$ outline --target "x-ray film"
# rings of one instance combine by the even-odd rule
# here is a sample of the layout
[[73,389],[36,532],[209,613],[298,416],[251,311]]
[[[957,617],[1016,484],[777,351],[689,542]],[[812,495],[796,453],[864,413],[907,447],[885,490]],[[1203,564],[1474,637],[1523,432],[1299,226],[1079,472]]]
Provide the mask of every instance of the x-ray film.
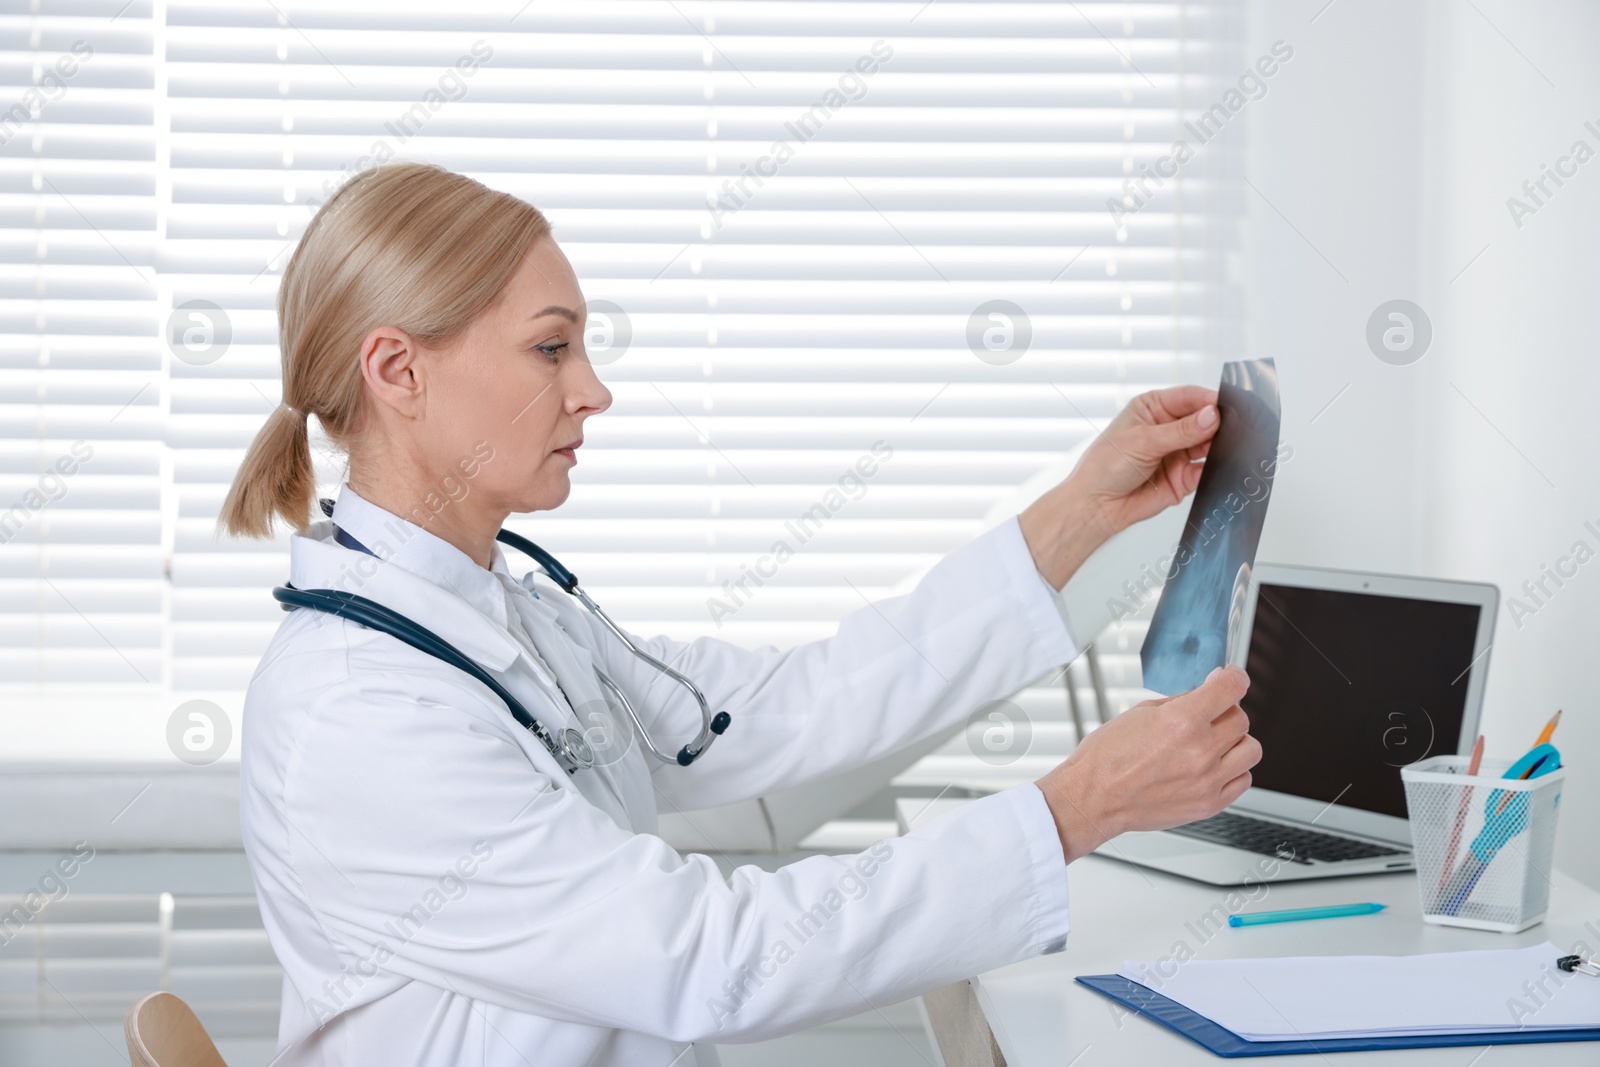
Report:
[[1224,363],[1218,401],[1221,421],[1210,448],[1187,521],[1141,651],[1144,687],[1169,695],[1193,689],[1215,668],[1231,662],[1243,665],[1244,606],[1278,462],[1280,409],[1275,363],[1270,359]]

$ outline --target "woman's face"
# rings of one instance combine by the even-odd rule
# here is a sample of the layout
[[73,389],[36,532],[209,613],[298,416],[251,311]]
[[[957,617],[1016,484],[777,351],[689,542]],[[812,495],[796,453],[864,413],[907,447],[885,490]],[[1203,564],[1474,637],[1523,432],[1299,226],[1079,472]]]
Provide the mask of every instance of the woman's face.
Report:
[[612,395],[598,380],[584,350],[585,303],[572,267],[553,239],[547,236],[536,241],[497,302],[478,317],[449,350],[418,362],[425,377],[423,447],[442,497],[471,502],[467,510],[478,514],[524,512],[557,508],[570,494],[569,472],[576,464],[586,419],[610,407]]

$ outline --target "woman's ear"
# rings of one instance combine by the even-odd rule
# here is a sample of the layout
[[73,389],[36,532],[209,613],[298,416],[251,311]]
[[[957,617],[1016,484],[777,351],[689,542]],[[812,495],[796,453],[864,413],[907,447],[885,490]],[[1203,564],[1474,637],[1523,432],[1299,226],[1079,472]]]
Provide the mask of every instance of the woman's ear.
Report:
[[406,333],[394,327],[380,327],[373,330],[363,342],[359,358],[362,376],[375,401],[408,418],[415,418],[421,414],[424,389],[424,381],[416,342]]

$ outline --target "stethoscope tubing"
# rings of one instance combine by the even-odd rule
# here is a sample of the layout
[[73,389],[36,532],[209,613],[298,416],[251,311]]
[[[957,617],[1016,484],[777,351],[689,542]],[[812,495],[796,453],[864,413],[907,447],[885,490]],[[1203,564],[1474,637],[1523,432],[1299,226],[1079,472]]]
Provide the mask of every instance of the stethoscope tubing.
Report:
[[[336,615],[392,636],[471,675],[502,699],[517,722],[534,734],[569,775],[595,762],[592,748],[579,731],[568,728],[553,734],[536,720],[516,698],[470,658],[441,637],[407,617],[372,600],[336,589],[299,589],[287,584],[273,589],[273,596],[288,610],[301,607]],[[503,529],[497,535],[497,540],[530,556],[563,589],[603,623],[632,654],[688,690],[700,707],[702,722],[700,733],[673,757],[657,748],[627,695],[599,666],[595,668],[598,680],[621,703],[647,751],[661,762],[687,767],[700,757],[732,721],[726,710],[713,715],[702,691],[687,677],[639,647],[579,585],[577,577],[548,552],[526,538]],[[377,555],[335,525],[336,539],[346,547]],[[322,511],[331,517],[332,501],[321,500]]]
[[702,691],[684,675],[639,647],[580,586],[577,577],[551,554],[530,540],[503,528],[497,535],[497,540],[533,558],[562,589],[577,600],[592,614],[636,657],[685,688],[695,698],[701,712],[702,726],[696,738],[673,756],[657,750],[630,700],[603,671],[596,669],[600,680],[617,698],[636,727],[644,744],[651,754],[663,762],[687,766],[700,756],[727,727],[732,718],[724,711],[714,716]]
[[570,728],[563,730],[560,737],[553,736],[513,695],[469,657],[445,640],[423,626],[375,601],[343,591],[326,589],[299,589],[287,584],[272,590],[274,598],[287,608],[303,607],[328,613],[388,634],[421,651],[463,671],[485,685],[506,704],[514,719],[538,739],[569,775],[593,762],[592,750],[579,732]]

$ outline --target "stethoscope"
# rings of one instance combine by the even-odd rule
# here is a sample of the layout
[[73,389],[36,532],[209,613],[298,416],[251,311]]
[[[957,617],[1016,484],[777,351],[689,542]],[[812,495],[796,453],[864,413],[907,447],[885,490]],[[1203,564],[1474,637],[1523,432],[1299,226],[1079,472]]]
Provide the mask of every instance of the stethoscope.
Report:
[[[330,589],[298,589],[287,583],[273,590],[273,595],[286,611],[301,607],[325,612],[388,634],[473,676],[504,701],[516,721],[536,737],[569,775],[596,762],[593,749],[580,731],[569,727],[553,733],[531,715],[517,699],[469,657],[442,638],[407,617],[375,601],[351,593]],[[522,536],[503,529],[497,533],[497,540],[533,558],[551,579],[601,621],[633,655],[687,689],[699,704],[703,724],[697,737],[674,756],[662,752],[655,745],[628,697],[597,664],[595,669],[598,680],[622,705],[647,750],[661,762],[687,766],[700,757],[732,721],[726,710],[713,715],[702,691],[684,675],[637,646],[579,586],[577,577],[548,552]],[[334,538],[341,544],[376,557],[376,553],[334,525]],[[325,498],[318,502],[330,519],[334,502]]]

